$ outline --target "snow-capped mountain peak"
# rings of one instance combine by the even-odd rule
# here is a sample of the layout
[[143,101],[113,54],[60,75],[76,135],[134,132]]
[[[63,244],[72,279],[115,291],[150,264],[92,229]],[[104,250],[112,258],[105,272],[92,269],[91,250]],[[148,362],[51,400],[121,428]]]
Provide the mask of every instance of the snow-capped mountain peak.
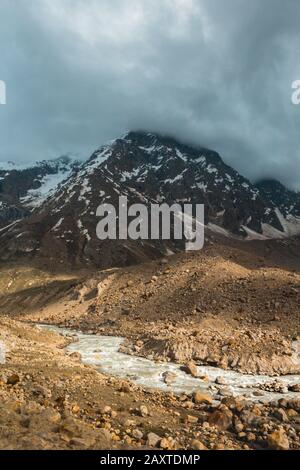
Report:
[[[219,234],[242,239],[284,237],[290,233],[287,228],[287,217],[260,187],[253,184],[224,162],[218,153],[205,148],[186,145],[172,138],[144,132],[130,132],[96,150],[89,159],[80,165],[64,160],[45,162],[35,168],[34,179],[31,172],[30,186],[19,191],[19,203],[22,210],[32,211],[31,215],[2,231],[0,235],[3,248],[1,252],[6,257],[19,253],[49,259],[49,246],[54,247],[53,256],[63,262],[91,263],[97,266],[109,266],[132,263],[142,259],[156,257],[182,248],[177,243],[148,240],[113,240],[99,241],[96,235],[97,207],[106,201],[117,207],[121,195],[127,196],[129,204],[138,203],[179,203],[205,204],[205,220],[208,230]],[[27,175],[26,170],[22,170],[22,179]],[[14,218],[21,218],[19,214],[14,214]],[[37,187],[31,186],[36,181]]]

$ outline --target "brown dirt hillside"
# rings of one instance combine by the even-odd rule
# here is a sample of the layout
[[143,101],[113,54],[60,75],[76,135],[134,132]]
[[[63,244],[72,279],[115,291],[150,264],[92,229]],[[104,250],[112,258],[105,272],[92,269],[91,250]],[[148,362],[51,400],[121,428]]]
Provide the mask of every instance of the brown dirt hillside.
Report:
[[200,252],[174,255],[162,260],[125,268],[63,275],[45,273],[35,268],[14,267],[2,271],[1,281],[0,311],[12,317],[28,321],[53,323],[92,331],[126,336],[129,340],[128,351],[132,353],[164,359],[168,358],[181,362],[192,359],[198,362],[254,373],[282,374],[299,372],[299,360],[293,350],[292,341],[300,335],[300,272],[297,267],[297,258],[289,246],[290,259],[285,254],[286,246],[283,242],[242,244],[229,241],[227,246],[211,242]]

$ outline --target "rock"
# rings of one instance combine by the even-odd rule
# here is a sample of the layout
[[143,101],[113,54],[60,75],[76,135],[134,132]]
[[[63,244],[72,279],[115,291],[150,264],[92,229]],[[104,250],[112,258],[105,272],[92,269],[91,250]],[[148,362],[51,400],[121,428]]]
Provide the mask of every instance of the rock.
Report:
[[92,447],[95,443],[95,437],[92,437],[84,438],[75,437],[70,440],[70,445],[73,445],[80,448],[88,448]]
[[212,396],[206,393],[199,390],[194,392],[193,397],[194,403],[200,404],[204,403],[205,404],[212,404],[213,400]]
[[124,443],[128,445],[129,447],[132,443],[132,439],[129,435],[125,435],[124,438]]
[[234,427],[235,431],[238,433],[242,432],[244,428],[244,426],[241,422],[237,422]]
[[111,408],[110,406],[104,406],[102,410],[102,413],[105,414],[111,414],[112,409]]
[[198,417],[196,416],[191,415],[187,415],[186,420],[187,418],[187,422],[191,424],[195,424],[198,423]]
[[97,437],[97,443],[99,446],[99,440],[102,448],[112,448],[111,439],[112,441],[112,436],[110,432],[106,429],[100,429],[96,432],[92,431],[85,427],[77,427],[73,428],[72,424],[67,427],[67,432],[65,432],[60,436],[63,436],[65,441],[66,439],[70,444],[79,448],[88,449],[94,447]]
[[164,438],[162,440],[161,438],[160,445],[159,443],[161,449],[167,450],[168,449],[171,447],[170,442],[169,443],[168,439]]
[[232,392],[229,388],[225,387],[220,387],[218,391],[219,395],[225,397],[230,397],[232,396]]
[[199,376],[198,369],[196,365],[193,361],[189,361],[184,367],[183,369],[186,373],[191,375],[196,378],[200,377]]
[[5,382],[9,385],[15,386],[18,382],[20,382],[20,378],[18,374],[14,374],[10,375],[7,379],[7,382]]
[[51,390],[48,389],[40,385],[36,385],[32,390],[33,395],[38,396],[36,397],[51,398],[52,394]]
[[156,434],[152,432],[150,432],[147,436],[147,440],[146,445],[149,446],[153,447],[157,447],[161,440],[161,437]]
[[289,420],[287,413],[281,408],[277,409],[279,410],[275,410],[273,414],[275,418],[279,420],[280,421],[284,422],[288,422]]
[[227,381],[224,377],[220,376],[216,378],[215,383],[219,385],[227,385]]
[[168,437],[168,438],[165,437],[160,441],[159,446],[160,448],[166,450],[170,450],[174,449],[175,445],[175,442],[173,438],[172,437]]
[[74,404],[72,407],[72,411],[74,414],[78,414],[80,412],[80,408],[78,404]]
[[139,408],[139,412],[140,416],[144,417],[148,416],[149,413],[148,409],[145,405],[141,405]]
[[130,393],[131,389],[131,385],[128,383],[123,383],[121,387],[119,389],[120,392],[126,393]]
[[226,450],[225,445],[224,443],[218,443],[214,445],[213,450],[220,451]]
[[191,409],[194,408],[194,403],[191,401],[186,401],[183,403],[183,407],[187,409]]
[[278,380],[275,380],[275,381],[263,384],[260,385],[260,389],[263,390],[267,391],[280,393],[284,394],[288,393],[288,387],[283,383]]
[[288,450],[289,448],[289,441],[287,435],[283,429],[282,428],[279,430],[275,431],[268,436],[268,444],[270,449],[279,450]]
[[127,429],[129,427],[136,426],[136,421],[131,419],[127,419],[124,421],[124,425]]
[[249,410],[243,410],[240,415],[240,418],[243,423],[247,426],[253,426],[257,425],[259,418],[257,415]]
[[134,429],[132,432],[132,435],[135,439],[140,440],[143,438],[143,432],[138,429]]
[[222,404],[223,404],[228,408],[232,410],[236,409],[236,408],[239,404],[239,403],[235,397],[231,396],[229,396],[222,398],[221,403]]
[[298,383],[293,385],[292,385],[288,387],[288,390],[292,392],[300,392],[300,383]]
[[167,371],[162,374],[165,383],[169,385],[170,384],[171,384],[176,380],[177,376],[176,374],[172,372]]
[[246,437],[247,437],[247,441],[249,442],[254,441],[256,441],[256,435],[254,433],[250,432],[249,432]]
[[291,419],[292,419],[298,416],[298,412],[292,409],[288,409],[287,412],[287,416]]
[[297,411],[298,412],[300,412],[300,399],[296,398],[295,399],[289,400],[288,404],[289,408],[291,408]]
[[70,354],[69,353],[69,357],[72,357],[70,358],[78,360],[80,361],[82,357],[80,353],[78,352],[74,352]]
[[191,449],[196,450],[208,450],[206,446],[200,441],[196,439],[194,439],[191,443]]
[[232,416],[233,416],[230,410],[225,411],[223,410],[216,410],[209,416],[208,420],[209,424],[217,427],[221,430],[225,431],[231,427],[232,423]]

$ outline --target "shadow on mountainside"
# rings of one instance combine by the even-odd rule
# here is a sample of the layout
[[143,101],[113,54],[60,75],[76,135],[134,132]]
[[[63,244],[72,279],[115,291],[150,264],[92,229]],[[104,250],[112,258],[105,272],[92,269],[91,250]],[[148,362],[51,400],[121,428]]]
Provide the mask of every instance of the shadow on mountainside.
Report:
[[14,317],[21,317],[27,314],[37,311],[50,305],[62,301],[70,291],[79,281],[75,279],[71,279],[69,280],[53,280],[43,285],[25,288],[11,293],[9,292],[0,294],[0,313]]

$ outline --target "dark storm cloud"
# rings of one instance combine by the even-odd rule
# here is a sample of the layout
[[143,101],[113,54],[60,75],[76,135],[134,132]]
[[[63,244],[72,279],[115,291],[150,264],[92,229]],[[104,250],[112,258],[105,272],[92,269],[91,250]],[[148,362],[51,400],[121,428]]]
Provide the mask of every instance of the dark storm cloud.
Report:
[[291,82],[300,78],[300,2],[296,0],[254,0],[135,0],[0,0],[0,78],[7,82],[7,106],[0,106],[0,160],[32,160],[51,157],[70,151],[86,156],[106,140],[116,137],[127,129],[140,128],[173,135],[188,142],[204,145],[219,151],[225,160],[247,176],[255,179],[263,176],[276,177],[293,187],[300,189],[300,108],[291,104]]

